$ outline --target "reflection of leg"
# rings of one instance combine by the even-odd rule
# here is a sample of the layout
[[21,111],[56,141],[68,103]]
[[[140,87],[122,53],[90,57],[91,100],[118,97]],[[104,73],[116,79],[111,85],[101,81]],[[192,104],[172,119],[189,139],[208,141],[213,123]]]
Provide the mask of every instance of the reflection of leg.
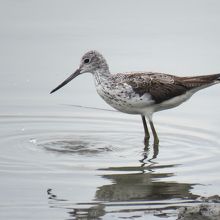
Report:
[[155,128],[152,120],[150,120],[150,124],[151,128],[154,138],[154,144],[158,144],[159,143],[159,139]]
[[155,142],[154,141],[153,148],[153,155],[152,159],[153,159],[157,158],[159,151],[159,139],[157,143]]
[[145,117],[146,116],[140,116],[142,117],[143,127],[144,125],[145,138],[144,139],[145,143],[148,143],[149,141],[150,135],[148,129],[147,123]]
[[139,160],[141,163],[141,167],[145,167],[145,165],[149,162],[153,164],[156,163],[152,160],[156,158],[157,158],[157,157],[159,153],[159,143],[154,142],[153,147],[153,154],[151,158],[149,160],[150,149],[149,142],[147,145],[145,142],[145,146],[143,154],[143,158],[140,160]]
[[144,138],[146,139],[144,141],[144,146],[143,159],[139,161],[143,163],[144,163],[144,160],[147,159],[150,152],[149,139]]

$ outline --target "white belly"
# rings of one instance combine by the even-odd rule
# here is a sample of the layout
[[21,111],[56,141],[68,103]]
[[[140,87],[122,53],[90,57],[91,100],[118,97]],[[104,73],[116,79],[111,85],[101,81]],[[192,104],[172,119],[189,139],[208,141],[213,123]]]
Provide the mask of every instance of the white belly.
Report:
[[137,94],[136,94],[128,88],[127,89],[115,88],[110,90],[106,89],[102,89],[104,88],[98,85],[97,90],[98,94],[110,105],[114,108],[122,112],[130,114],[142,114],[145,112],[146,108],[150,107],[154,102],[152,99],[150,94],[145,94],[141,97]]

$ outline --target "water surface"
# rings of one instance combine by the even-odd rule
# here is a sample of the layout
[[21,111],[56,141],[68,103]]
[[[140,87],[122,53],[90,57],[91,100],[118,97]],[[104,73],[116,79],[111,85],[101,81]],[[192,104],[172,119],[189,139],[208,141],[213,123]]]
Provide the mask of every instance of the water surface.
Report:
[[158,1],[154,4],[150,1],[142,1],[138,4],[134,1],[114,1],[108,2],[96,1],[96,4],[86,1],[29,1],[17,2],[1,1],[1,41],[0,90],[0,219],[153,219],[177,219],[178,207],[196,205],[200,196],[220,195],[220,179],[219,166],[220,145],[219,86],[209,88],[195,95],[192,100],[175,109],[156,114],[154,119],[160,139],[160,145],[155,147],[151,141],[147,147],[143,142],[143,130],[140,116],[127,115],[114,111],[98,97],[94,88],[92,76],[88,74],[81,76],[53,95],[48,93],[78,67],[80,56],[89,49],[97,49],[105,55],[112,71],[151,70],[184,75],[206,74],[219,72],[220,42],[219,24],[220,16],[217,0],[210,4],[201,0],[200,4],[190,1],[179,4],[174,1]]

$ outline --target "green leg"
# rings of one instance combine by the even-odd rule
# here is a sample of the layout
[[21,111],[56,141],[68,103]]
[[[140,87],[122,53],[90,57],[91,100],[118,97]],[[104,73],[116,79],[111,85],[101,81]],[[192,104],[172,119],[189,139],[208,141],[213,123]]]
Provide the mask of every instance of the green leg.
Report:
[[159,139],[155,128],[152,120],[150,120],[150,124],[151,128],[154,138],[154,143],[157,144],[159,143]]
[[144,125],[145,139],[144,137],[145,142],[149,141],[150,136],[147,124],[145,117],[146,116],[140,116],[142,117],[143,127]]

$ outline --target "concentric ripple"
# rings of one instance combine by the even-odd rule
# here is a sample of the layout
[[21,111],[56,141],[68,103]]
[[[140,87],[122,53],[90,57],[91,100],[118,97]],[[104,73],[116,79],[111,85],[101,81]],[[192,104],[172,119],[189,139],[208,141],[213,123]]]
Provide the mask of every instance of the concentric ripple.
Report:
[[[142,126],[139,118],[135,118],[129,119],[129,116],[113,112],[104,112],[98,116],[94,111],[88,110],[84,113],[78,112],[70,116],[56,116],[42,115],[44,116],[28,115],[17,116],[15,115],[1,116],[0,120],[3,125],[9,128],[1,132],[1,143],[3,150],[1,156],[1,168],[7,169],[7,165],[10,161],[10,170],[14,163],[20,162],[22,164],[32,161],[34,156],[33,151],[39,156],[47,157],[47,163],[52,159],[58,155],[63,156],[62,160],[87,157],[87,160],[99,163],[102,161],[102,168],[108,166],[111,161],[111,166],[123,163],[130,165],[137,164],[137,161],[142,160],[146,161],[152,157],[154,149],[151,142],[147,152],[144,151],[143,135]],[[207,163],[206,172],[212,171],[212,168],[217,166],[218,160],[217,158],[220,151],[218,138],[216,134],[211,131],[193,127],[182,126],[169,123],[169,125],[159,124],[158,128],[160,135],[161,143],[159,147],[159,154],[154,162],[166,165],[183,164],[178,169],[185,172],[189,171],[192,164],[194,165],[193,172],[199,173],[201,164]],[[147,157],[142,159],[143,153],[147,153]]]

